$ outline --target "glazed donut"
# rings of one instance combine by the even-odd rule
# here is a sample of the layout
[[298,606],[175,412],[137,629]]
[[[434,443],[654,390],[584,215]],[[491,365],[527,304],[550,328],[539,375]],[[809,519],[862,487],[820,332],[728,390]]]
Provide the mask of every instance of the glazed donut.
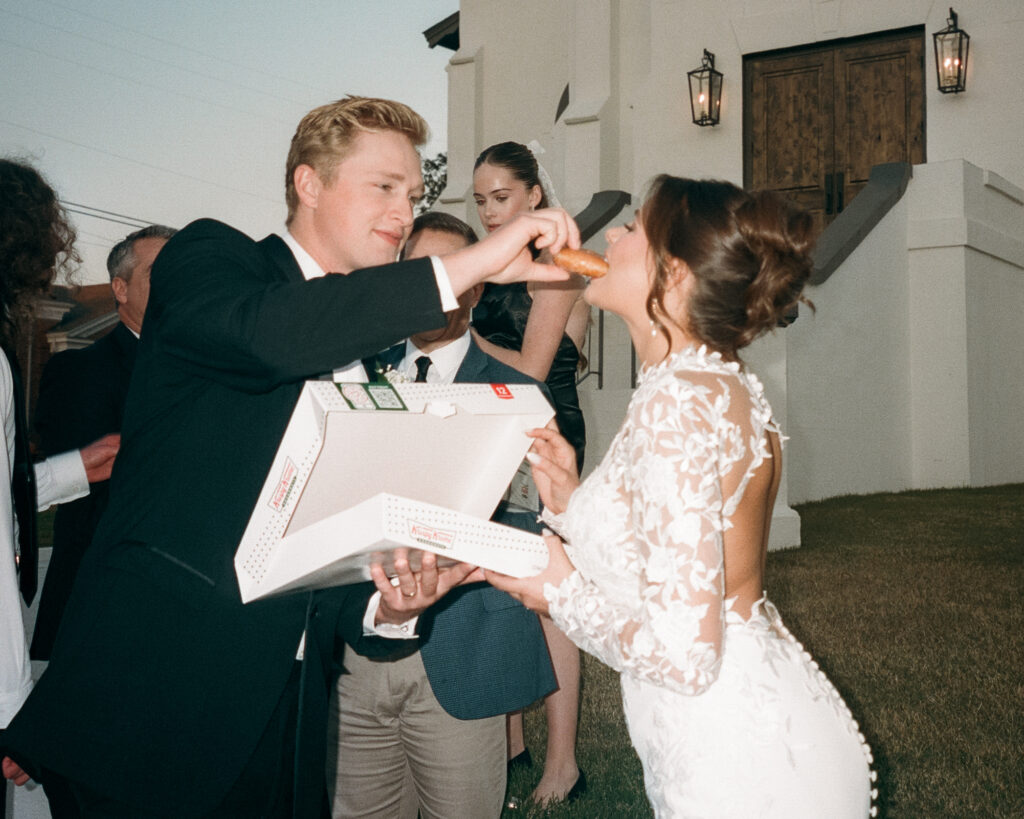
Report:
[[567,247],[562,249],[553,256],[554,263],[565,270],[593,278],[603,277],[608,271],[608,264],[603,257],[596,253],[585,249],[572,249]]

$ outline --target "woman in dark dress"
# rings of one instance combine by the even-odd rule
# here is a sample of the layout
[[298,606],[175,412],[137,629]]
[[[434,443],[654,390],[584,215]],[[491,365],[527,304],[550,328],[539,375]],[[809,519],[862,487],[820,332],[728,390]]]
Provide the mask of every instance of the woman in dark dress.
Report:
[[[578,470],[582,470],[585,442],[585,428],[576,388],[576,376],[590,309],[580,297],[584,283],[579,276],[567,282],[551,284],[521,283],[502,285],[488,284],[473,317],[473,324],[487,353],[547,384],[554,400],[559,431],[575,446]],[[515,142],[504,142],[489,147],[477,158],[474,171],[474,197],[482,224],[490,233],[519,212],[555,205],[542,185],[540,168],[530,148]]]
[[[504,285],[488,284],[472,318],[478,344],[490,355],[547,384],[555,403],[556,419],[560,432],[575,448],[577,470],[582,466],[586,433],[576,388],[576,374],[590,310],[580,297],[584,282],[577,276],[572,281],[554,284],[523,283]],[[559,688],[544,700],[549,735],[543,776],[531,796],[539,804],[573,799],[583,792],[586,780],[576,764],[575,751],[579,689],[579,650],[546,617],[541,618]],[[530,148],[515,142],[503,142],[487,148],[476,160],[474,175],[474,196],[481,221],[488,233],[494,231],[519,212],[552,205],[542,186],[539,166]],[[510,715],[508,729],[510,767],[532,761],[524,743],[521,712]]]

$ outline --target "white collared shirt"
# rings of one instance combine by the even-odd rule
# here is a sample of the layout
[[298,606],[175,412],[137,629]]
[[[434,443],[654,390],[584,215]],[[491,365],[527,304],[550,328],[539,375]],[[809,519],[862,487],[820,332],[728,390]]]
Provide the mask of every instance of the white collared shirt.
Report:
[[441,347],[435,349],[429,353],[424,353],[409,340],[405,342],[405,354],[397,369],[411,380],[415,380],[417,370],[416,359],[425,355],[430,358],[431,364],[426,377],[426,383],[448,385],[452,384],[469,348],[471,339],[470,331],[468,329],[463,335]]

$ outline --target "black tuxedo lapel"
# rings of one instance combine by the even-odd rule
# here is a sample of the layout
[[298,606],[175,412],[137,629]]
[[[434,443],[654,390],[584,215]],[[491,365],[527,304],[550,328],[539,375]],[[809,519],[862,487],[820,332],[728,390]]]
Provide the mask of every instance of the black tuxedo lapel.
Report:
[[[275,234],[270,234],[257,244],[273,269],[279,272],[286,281],[297,282],[302,281],[305,277],[291,249],[283,239]],[[326,381],[333,381],[333,371],[327,371],[319,375],[319,380]]]
[[301,269],[291,250],[281,237],[271,234],[257,244],[261,250],[272,264],[290,281],[302,281],[304,277]]
[[383,351],[376,357],[382,365],[389,365],[393,368],[397,368],[405,357],[406,343],[403,341]]

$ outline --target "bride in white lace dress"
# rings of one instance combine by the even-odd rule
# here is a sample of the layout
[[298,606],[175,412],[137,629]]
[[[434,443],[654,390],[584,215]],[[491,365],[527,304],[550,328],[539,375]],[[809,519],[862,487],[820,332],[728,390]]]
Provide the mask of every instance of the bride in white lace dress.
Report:
[[488,573],[487,579],[551,618],[579,646],[619,671],[629,733],[643,766],[647,794],[658,817],[771,817],[833,819],[873,816],[871,754],[845,703],[808,653],[794,639],[763,592],[766,546],[781,467],[781,436],[758,379],[740,365],[736,352],[771,327],[798,298],[809,273],[810,218],[767,194],[750,195],[727,183],[694,181],[658,176],[634,224],[608,231],[610,273],[588,285],[586,300],[624,318],[643,366],[623,425],[603,460],[578,490],[571,447],[553,431],[539,431],[531,459],[549,525],[562,537],[548,536],[552,559],[543,574],[522,581]]

